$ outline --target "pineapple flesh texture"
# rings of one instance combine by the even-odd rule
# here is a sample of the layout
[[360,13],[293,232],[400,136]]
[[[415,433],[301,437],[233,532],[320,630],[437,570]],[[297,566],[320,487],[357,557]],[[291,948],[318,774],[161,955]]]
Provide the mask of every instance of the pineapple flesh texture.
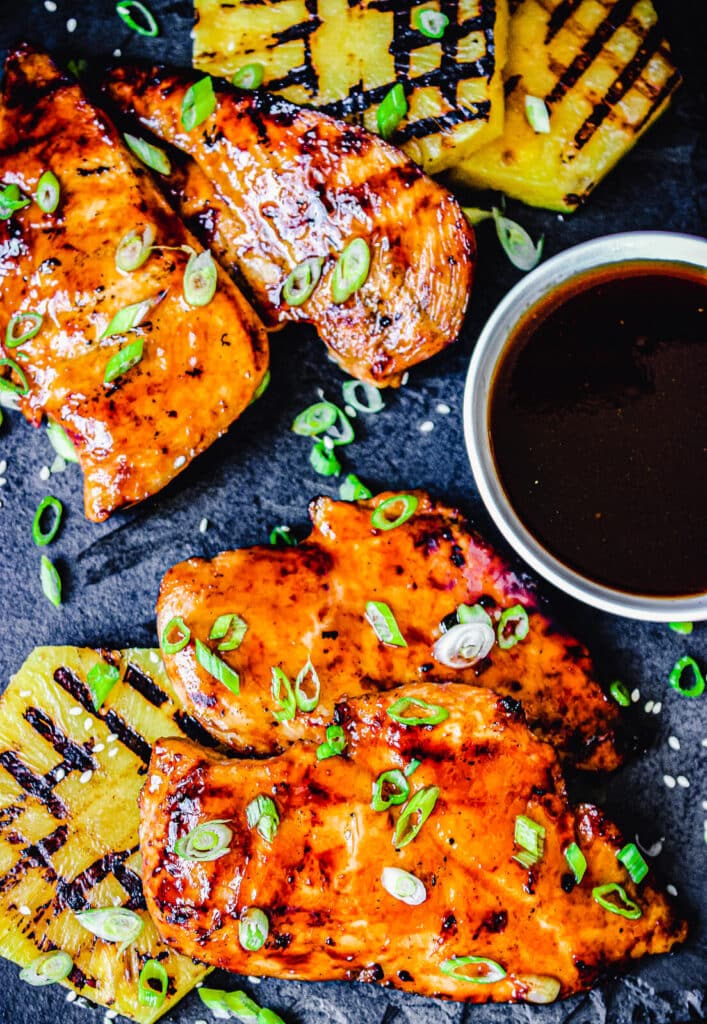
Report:
[[[502,71],[506,58],[509,14],[506,0],[465,0],[418,3],[402,0],[263,0],[257,4],[244,0],[225,4],[217,0],[195,0],[194,66],[211,74],[229,77],[247,64],[256,63],[263,66],[265,87],[298,104],[313,106],[377,132],[377,109],[397,80],[404,84],[410,109],[391,139],[428,173],[442,171],[501,134],[504,105]],[[441,10],[451,19],[441,40],[429,39],[413,27],[414,10]]]
[[[497,189],[528,204],[560,211],[572,211],[582,204],[600,181],[667,107],[680,81],[651,0],[523,0],[515,3],[511,19],[508,62],[504,74],[506,82],[506,121],[503,135],[458,165],[453,172],[452,181],[484,189]],[[526,118],[525,95],[543,98],[550,114],[551,134],[536,134]]]
[[[168,682],[158,652],[145,650],[105,651],[67,647],[35,648],[0,700],[0,954],[25,967],[42,952],[58,948],[71,955],[75,968],[62,984],[89,999],[143,1024],[149,1024],[173,1007],[209,970],[170,950],[161,941],[144,905],[140,876],[138,795],[147,777],[147,761],[153,741],[166,735],[199,737],[199,728],[181,709]],[[145,920],[141,934],[123,953],[116,944],[96,938],[79,924],[74,911],[125,905]],[[145,961],[155,958],[165,966],[170,981],[165,1002],[158,1010],[138,1003],[138,978]],[[120,677],[98,712],[94,711],[86,681],[90,668],[104,659],[120,669]]]

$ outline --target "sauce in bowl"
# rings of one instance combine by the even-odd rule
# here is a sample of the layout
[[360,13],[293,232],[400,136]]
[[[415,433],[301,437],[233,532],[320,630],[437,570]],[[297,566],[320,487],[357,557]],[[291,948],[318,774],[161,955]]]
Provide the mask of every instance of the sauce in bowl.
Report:
[[510,337],[492,379],[488,419],[491,446],[499,480],[516,515],[543,546],[561,562],[590,579],[623,592],[671,597],[699,594],[707,591],[707,272],[689,264],[636,261],[599,267],[566,281],[525,314]]

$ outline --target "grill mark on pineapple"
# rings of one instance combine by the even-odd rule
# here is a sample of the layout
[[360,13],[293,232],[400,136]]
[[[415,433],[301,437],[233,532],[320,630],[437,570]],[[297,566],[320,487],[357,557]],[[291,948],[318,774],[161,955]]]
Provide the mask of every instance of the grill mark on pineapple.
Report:
[[549,44],[564,26],[584,0],[562,0],[552,13],[548,22],[547,32],[545,38],[545,46]]
[[322,24],[318,14],[318,0],[304,0],[308,16],[307,20],[295,24],[274,34],[275,44],[271,47],[275,49],[286,42],[301,41],[303,46],[304,58],[303,62],[295,68],[291,69],[281,78],[268,81],[268,89],[277,92],[296,85],[302,86],[313,97],[317,94],[319,86],[319,75],[312,59],[311,36]]
[[23,850],[20,858],[0,881],[0,893],[5,892],[23,879],[28,870],[39,867],[44,869],[46,882],[55,882],[57,874],[51,862],[51,856],[55,853],[66,843],[68,836],[68,828],[67,824],[62,824],[42,840],[28,846]]
[[545,98],[546,105],[552,106],[563,98],[568,91],[574,87],[599,54],[608,40],[628,19],[635,4],[636,0],[617,0],[606,16],[596,29],[593,35],[583,44],[581,49]]
[[84,771],[89,769],[94,770],[98,767],[97,762],[85,749],[68,738],[43,711],[33,706],[27,708],[24,714],[25,719],[39,735],[48,742],[63,759],[62,764],[57,766],[44,776],[48,784],[56,785],[59,780],[54,777],[58,770],[62,769],[66,772],[77,770]]
[[89,688],[69,669],[65,667],[59,667],[54,674],[54,680],[92,715],[103,721],[110,731],[116,734],[120,742],[143,761],[145,767],[149,764],[151,749],[150,744],[130,726],[113,710],[95,709]]
[[145,905],[141,881],[138,876],[124,865],[124,861],[138,850],[136,846],[129,850],[117,852],[112,851],[100,857],[71,881],[59,879],[56,890],[56,904],[59,910],[70,909],[76,911],[84,909],[90,905],[86,894],[112,873],[126,890],[130,898],[126,906],[130,909],[145,909]]
[[147,675],[130,662],[124,674],[124,681],[155,707],[160,707],[169,700],[168,695],[162,690],[157,685],[152,678]]
[[4,751],[0,756],[0,763],[15,780],[22,789],[39,800],[54,818],[64,819],[69,817],[69,810],[60,798],[53,793],[52,787],[45,778],[34,773],[11,751]]
[[682,82],[682,76],[679,70],[674,69],[673,72],[661,88],[654,98],[652,104],[644,116],[639,123],[632,126],[633,133],[638,135],[652,117],[656,115],[661,106],[666,102]]

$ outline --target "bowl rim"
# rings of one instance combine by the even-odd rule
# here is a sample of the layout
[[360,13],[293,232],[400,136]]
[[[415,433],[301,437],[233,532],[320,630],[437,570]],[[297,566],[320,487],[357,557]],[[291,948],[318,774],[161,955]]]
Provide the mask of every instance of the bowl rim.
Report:
[[476,485],[486,508],[506,540],[538,574],[569,595],[600,610],[629,618],[655,622],[707,620],[707,593],[686,596],[666,597],[629,593],[601,583],[567,566],[548,550],[526,527],[507,498],[499,477],[491,450],[488,417],[491,379],[513,330],[523,316],[555,287],[574,277],[603,266],[626,262],[681,263],[707,270],[707,239],[685,234],[660,231],[637,231],[605,235],[566,249],[540,265],[520,280],[504,297],[489,317],[476,342],[467,373],[462,412],[466,447]]

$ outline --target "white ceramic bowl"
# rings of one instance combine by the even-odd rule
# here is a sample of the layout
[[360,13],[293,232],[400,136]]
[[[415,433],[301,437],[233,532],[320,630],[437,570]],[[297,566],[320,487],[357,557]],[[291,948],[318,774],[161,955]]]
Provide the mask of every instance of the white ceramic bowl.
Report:
[[490,387],[496,368],[519,321],[527,311],[563,282],[595,268],[628,261],[667,262],[684,263],[707,270],[707,240],[684,235],[658,232],[637,232],[605,236],[572,248],[552,258],[524,277],[500,303],[483,329],[475,348],[467,376],[463,411],[466,445],[478,490],[496,524],[511,545],[540,575],[575,598],[606,611],[632,618],[658,622],[706,620],[707,616],[707,593],[686,597],[657,597],[628,593],[599,583],[570,568],[553,555],[524,525],[506,495],[495,466],[489,432]]

